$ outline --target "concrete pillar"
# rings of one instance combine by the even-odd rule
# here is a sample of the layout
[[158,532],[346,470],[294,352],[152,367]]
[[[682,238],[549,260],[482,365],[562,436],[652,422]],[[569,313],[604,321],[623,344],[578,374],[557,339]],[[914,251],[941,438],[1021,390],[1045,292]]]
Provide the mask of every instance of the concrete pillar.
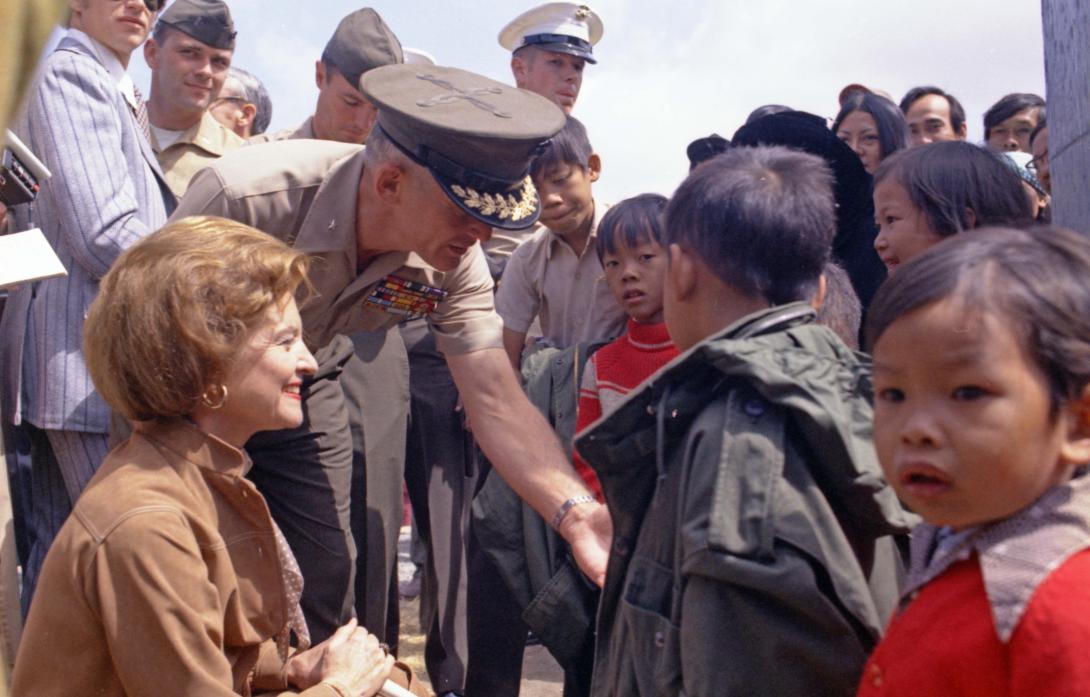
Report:
[[1050,163],[1053,203],[1053,222],[1090,235],[1090,3],[1085,0],[1042,0]]

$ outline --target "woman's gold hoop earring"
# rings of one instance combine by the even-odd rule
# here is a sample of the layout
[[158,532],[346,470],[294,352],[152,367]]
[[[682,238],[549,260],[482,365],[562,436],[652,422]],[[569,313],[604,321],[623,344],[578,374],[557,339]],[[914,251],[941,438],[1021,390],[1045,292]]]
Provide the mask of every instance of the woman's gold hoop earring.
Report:
[[201,399],[205,406],[212,410],[217,410],[223,407],[228,395],[228,391],[226,385],[221,384],[215,387],[215,391],[219,393],[219,397],[218,401],[213,401],[209,394],[210,390],[206,391],[201,395]]

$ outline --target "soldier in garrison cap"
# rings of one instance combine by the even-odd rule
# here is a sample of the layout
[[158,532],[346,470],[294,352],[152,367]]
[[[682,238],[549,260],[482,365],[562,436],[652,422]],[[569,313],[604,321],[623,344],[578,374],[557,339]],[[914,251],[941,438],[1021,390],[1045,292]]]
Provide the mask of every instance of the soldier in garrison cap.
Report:
[[591,578],[603,579],[611,529],[606,509],[581,497],[589,493],[540,414],[528,403],[502,349],[502,325],[493,307],[492,282],[478,242],[490,235],[493,226],[516,228],[532,225],[541,209],[528,173],[531,159],[564,122],[563,112],[543,98],[458,69],[401,65],[373,69],[361,81],[362,93],[378,107],[377,125],[366,147],[311,141],[285,141],[234,151],[199,173],[173,216],[218,215],[235,219],[271,233],[316,257],[312,277],[316,292],[302,308],[305,337],[319,359],[319,372],[303,386],[308,422],[297,431],[260,433],[246,445],[254,462],[251,473],[298,558],[305,580],[303,606],[313,638],[326,636],[351,615],[354,544],[348,525],[351,452],[338,367],[352,351],[342,335],[361,330],[388,330],[408,318],[425,316],[448,363],[479,444],[502,475],[548,519],[555,518]]
[[152,144],[169,186],[176,196],[182,197],[190,180],[197,171],[226,152],[244,144],[243,139],[217,121],[207,110],[221,91],[229,69],[235,45],[235,31],[229,8],[223,0],[174,0],[161,15],[144,47],[145,60],[151,69],[151,89],[147,104]]
[[270,135],[251,139],[250,143],[256,143],[294,138],[309,138],[359,144],[364,143],[374,124],[377,110],[360,90],[360,81],[363,75],[374,68],[406,62],[399,40],[377,12],[370,8],[363,8],[348,15],[342,19],[315,66],[315,79],[319,95],[314,115],[298,127],[286,129]]
[[[357,617],[372,632],[388,641],[396,638],[389,593],[383,591],[396,581],[397,542],[403,510],[402,490],[408,422],[409,365],[404,345],[398,332],[360,331],[349,334],[357,356],[367,356],[367,362],[352,357],[342,366],[340,383],[349,405],[348,418],[353,437],[353,493],[365,501],[351,510],[351,528],[359,549],[356,588]],[[315,66],[319,94],[314,114],[300,126],[249,139],[249,144],[305,138],[360,144],[366,140],[378,115],[375,107],[359,89],[360,78],[371,69],[405,62],[400,42],[376,11],[365,7],[342,18]]]
[[499,35],[500,45],[512,52],[511,68],[518,87],[535,92],[553,101],[567,113],[572,111],[580,90],[585,63],[596,63],[592,48],[602,38],[603,26],[600,17],[587,5],[565,2],[555,2],[542,5],[521,14],[502,29]]

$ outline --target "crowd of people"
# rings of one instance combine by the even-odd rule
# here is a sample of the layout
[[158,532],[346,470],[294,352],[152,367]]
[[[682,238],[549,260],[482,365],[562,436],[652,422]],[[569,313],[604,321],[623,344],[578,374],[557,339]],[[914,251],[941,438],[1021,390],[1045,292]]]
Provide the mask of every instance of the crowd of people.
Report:
[[[778,104],[759,106],[729,138],[713,133],[689,144],[690,173],[669,198],[651,192],[610,204],[594,196],[603,161],[574,109],[604,23],[590,6],[559,1],[526,10],[501,29],[514,87],[405,50],[378,13],[366,7],[340,19],[315,66],[315,112],[299,126],[269,133],[273,101],[257,76],[231,64],[237,32],[225,0],[71,0],[60,45],[43,58],[12,128],[52,171],[32,203],[0,208],[0,231],[40,228],[69,273],[14,287],[0,316],[0,403],[26,623],[12,674],[12,695],[431,695],[397,655],[400,603],[395,561],[405,490],[411,503],[428,683],[437,695],[517,696],[527,637],[544,645],[564,670],[564,695],[1084,695],[1090,686],[1090,288],[1090,242],[1051,224],[1047,105],[1037,94],[1009,93],[984,113],[984,142],[968,143],[967,115],[957,98],[935,85],[912,88],[899,100],[860,83],[843,88],[833,120]],[[138,48],[152,70],[146,101],[126,71]]]

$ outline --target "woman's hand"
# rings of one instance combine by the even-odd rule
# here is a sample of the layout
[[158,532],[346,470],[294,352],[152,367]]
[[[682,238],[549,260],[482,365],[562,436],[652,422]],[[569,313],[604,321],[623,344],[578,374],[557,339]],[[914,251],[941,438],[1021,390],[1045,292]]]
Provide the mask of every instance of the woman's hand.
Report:
[[356,620],[352,619],[338,630],[326,641],[290,658],[287,668],[289,682],[302,690],[324,681],[331,681],[348,690],[350,697],[370,697],[378,692],[393,668],[394,658],[386,654],[376,638],[358,625]]

